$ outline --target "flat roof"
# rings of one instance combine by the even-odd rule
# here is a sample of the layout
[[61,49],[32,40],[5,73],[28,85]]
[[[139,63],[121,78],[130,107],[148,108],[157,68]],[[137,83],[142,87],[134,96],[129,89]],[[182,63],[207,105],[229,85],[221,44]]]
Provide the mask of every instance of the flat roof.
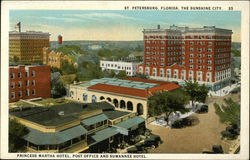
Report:
[[84,87],[90,87],[97,84],[108,84],[117,86],[133,88],[142,89],[146,89],[151,88],[156,86],[160,86],[159,85],[158,83],[154,83],[148,82],[146,83],[142,81],[141,82],[130,80],[126,80],[114,78],[103,78],[99,79],[94,79],[86,83],[73,84],[76,85]]
[[30,128],[28,128],[29,132],[28,134],[24,136],[24,139],[34,144],[39,145],[45,145],[60,144],[72,139],[80,136],[87,133],[87,131],[83,126],[79,125],[73,127],[62,131],[56,132],[42,132],[38,130]]
[[[72,103],[67,103],[59,105],[52,106],[48,108],[42,107],[36,107],[22,111],[14,111],[10,112],[11,115],[24,119],[43,125],[48,126],[58,126],[58,125],[73,121],[78,119],[77,115],[80,113],[89,112],[89,111],[101,109],[102,110],[110,110],[114,109],[114,106],[113,106],[107,102],[89,103],[84,103],[70,102]],[[59,115],[59,112],[64,112],[63,115]]]
[[121,111],[113,110],[111,111],[106,111],[102,112],[109,118],[107,119],[113,120],[120,117],[130,114],[132,112],[127,112]]

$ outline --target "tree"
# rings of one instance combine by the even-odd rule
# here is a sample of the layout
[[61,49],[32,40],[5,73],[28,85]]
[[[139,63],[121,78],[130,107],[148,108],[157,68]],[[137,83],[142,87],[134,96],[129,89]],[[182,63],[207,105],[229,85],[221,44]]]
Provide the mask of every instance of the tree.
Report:
[[184,89],[189,96],[190,96],[190,100],[192,101],[192,105],[194,105],[194,101],[205,102],[206,98],[208,95],[209,90],[204,84],[201,86],[199,86],[198,82],[194,81],[194,82],[189,81],[185,81],[185,84]]
[[61,63],[62,68],[61,66],[62,73],[63,75],[72,74],[76,73],[76,69],[73,64],[69,63],[67,60],[63,60]]
[[10,119],[9,122],[9,152],[13,152],[22,151],[25,149],[25,141],[23,140],[23,136],[24,136],[29,133],[28,129],[23,125],[20,123],[15,119]]
[[152,96],[149,99],[149,106],[148,108],[149,116],[155,116],[160,115],[163,113],[167,114],[166,115],[166,119],[168,122],[169,115],[174,112],[179,111],[182,113],[189,111],[189,110],[185,108],[185,104],[187,104],[189,100],[189,98],[184,92],[178,91],[170,92],[166,91],[162,91],[164,92],[157,92]]
[[145,79],[149,79],[149,76],[145,74],[138,73],[133,77]]
[[219,105],[216,103],[214,103],[215,111],[215,112],[219,117],[221,122],[224,123],[229,123],[231,125],[237,125],[239,123],[240,119],[240,105],[236,102],[235,102],[230,98],[226,99],[224,99],[224,101],[226,105]]
[[127,76],[126,71],[120,71],[116,76],[116,78],[123,79],[127,78]]

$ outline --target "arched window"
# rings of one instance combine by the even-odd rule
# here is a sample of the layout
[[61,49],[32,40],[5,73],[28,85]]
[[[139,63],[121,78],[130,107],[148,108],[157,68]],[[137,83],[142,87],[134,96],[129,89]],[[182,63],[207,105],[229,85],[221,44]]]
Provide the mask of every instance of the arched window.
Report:
[[127,109],[133,111],[133,103],[130,101],[128,101],[127,104]]
[[74,93],[72,90],[70,93],[71,98],[72,96],[73,98]]
[[113,103],[115,106],[116,107],[118,107],[118,101],[119,100],[115,99],[114,98]]
[[137,111],[138,115],[142,115],[143,113],[143,105],[140,103],[138,103],[137,106]]
[[85,93],[83,93],[83,101],[87,101],[88,95]]
[[124,100],[121,100],[120,103],[120,108],[126,109],[124,108],[126,108],[126,104]]
[[92,95],[92,103],[95,103],[97,101],[97,97],[94,95]]

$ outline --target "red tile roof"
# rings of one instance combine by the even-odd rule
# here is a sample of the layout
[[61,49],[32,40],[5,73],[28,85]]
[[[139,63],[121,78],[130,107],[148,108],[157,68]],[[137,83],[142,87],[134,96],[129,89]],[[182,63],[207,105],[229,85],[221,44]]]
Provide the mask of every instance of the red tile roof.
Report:
[[153,94],[158,91],[164,90],[171,91],[181,87],[178,84],[167,82],[152,80],[148,80],[137,78],[127,78],[127,80],[137,81],[149,83],[156,83],[161,85],[147,89],[143,89],[131,88],[127,87],[117,86],[106,84],[96,84],[92,86],[88,87],[88,89],[114,93],[129,95],[134,96],[140,97],[147,98]]

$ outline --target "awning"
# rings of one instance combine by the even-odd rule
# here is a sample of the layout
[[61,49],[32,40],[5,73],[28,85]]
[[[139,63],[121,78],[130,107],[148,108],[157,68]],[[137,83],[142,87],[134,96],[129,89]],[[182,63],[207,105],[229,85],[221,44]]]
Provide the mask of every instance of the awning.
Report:
[[129,129],[133,130],[138,128],[138,125],[146,121],[145,120],[145,119],[141,117],[136,116],[134,117],[124,121],[117,124],[116,125],[117,127],[126,128],[124,129]]
[[99,115],[88,118],[85,119],[81,121],[83,123],[88,126],[94,124],[95,124],[102,121],[106,120],[109,118],[104,114],[99,114]]
[[83,126],[79,125],[62,131],[56,132],[41,132],[41,131],[30,128],[27,129],[29,129],[29,133],[25,136],[24,137],[25,140],[34,144],[39,145],[49,145],[60,144],[72,139],[80,136],[87,133],[87,131]]
[[95,134],[90,135],[90,136],[92,140],[92,141],[89,145],[91,146],[98,143],[111,137],[119,133],[119,132],[116,128],[110,127],[105,129],[104,129],[94,133]]

